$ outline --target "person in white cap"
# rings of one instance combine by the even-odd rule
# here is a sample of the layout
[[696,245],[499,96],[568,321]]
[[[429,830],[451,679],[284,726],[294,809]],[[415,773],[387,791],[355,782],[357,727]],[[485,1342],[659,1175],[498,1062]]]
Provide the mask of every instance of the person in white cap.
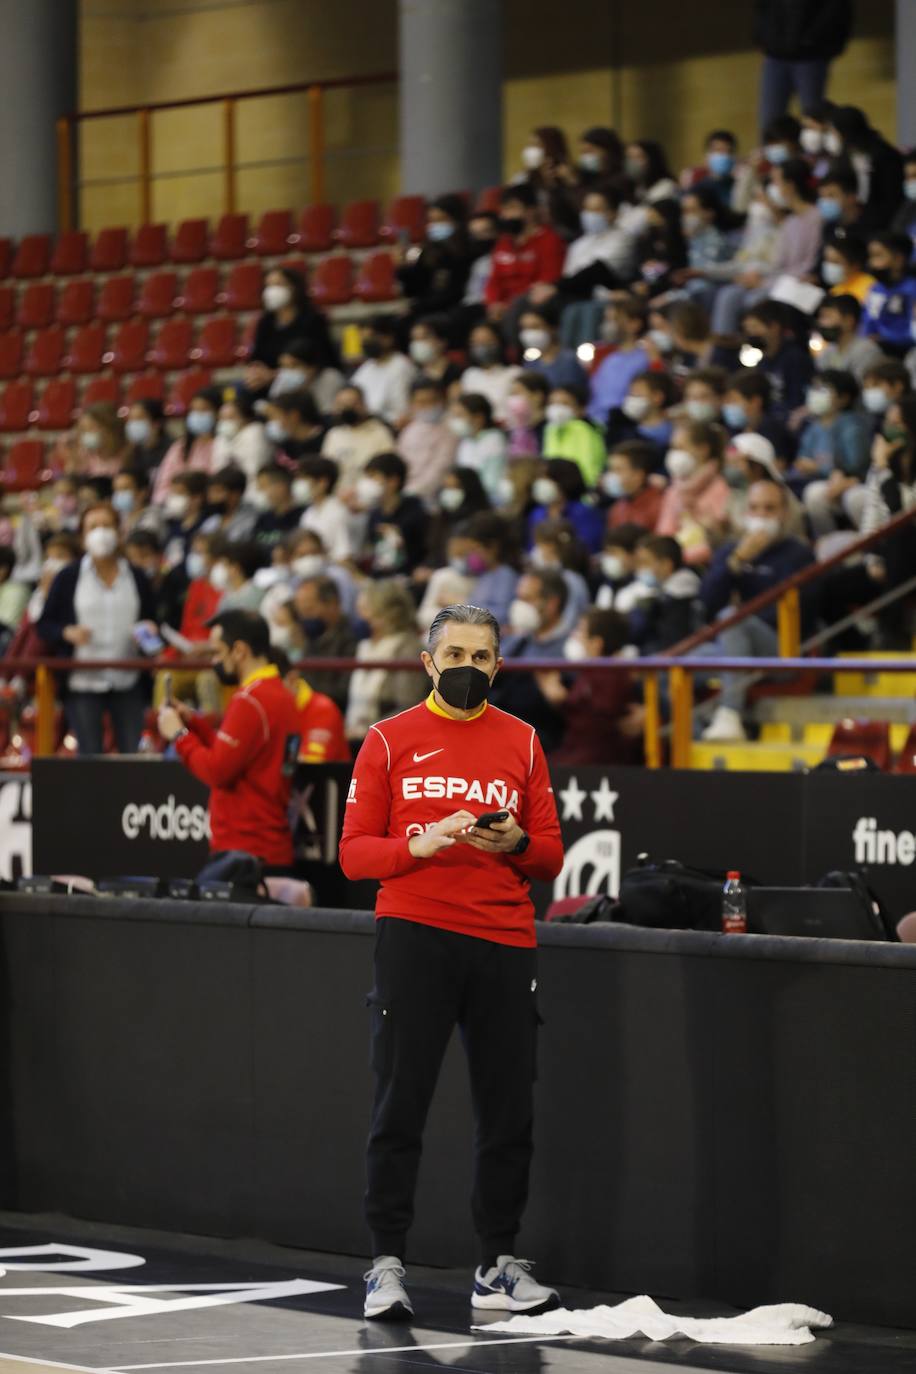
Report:
[[742,525],[747,508],[748,490],[756,481],[767,480],[777,483],[785,487],[786,509],[785,531],[787,535],[803,540],[808,536],[803,505],[787,485],[773,444],[762,434],[748,432],[736,435],[730,442],[726,454],[726,471],[732,491],[730,514],[733,526]]

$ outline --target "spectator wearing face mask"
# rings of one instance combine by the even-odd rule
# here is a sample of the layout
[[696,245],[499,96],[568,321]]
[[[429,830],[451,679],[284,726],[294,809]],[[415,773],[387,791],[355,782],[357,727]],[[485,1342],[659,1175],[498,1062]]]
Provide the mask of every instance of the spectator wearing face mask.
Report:
[[562,312],[560,338],[565,347],[574,349],[582,342],[593,340],[598,333],[603,307],[602,295],[610,288],[616,288],[631,282],[635,273],[636,239],[618,224],[623,195],[610,187],[593,186],[584,192],[579,218],[580,233],[567,248],[562,275],[556,284],[538,284],[530,290],[529,300],[532,305],[541,306],[552,298]]
[[392,445],[392,431],[384,422],[369,414],[362,391],[349,383],[335,397],[330,426],[325,434],[321,447],[321,455],[335,462],[338,466],[340,477],[339,495],[350,494],[370,459],[390,450]]
[[[708,621],[714,619],[729,607],[738,608],[815,562],[808,545],[785,534],[786,488],[776,482],[760,481],[750,488],[743,534],[719,548],[702,582],[701,595]],[[778,655],[775,603],[719,634],[714,644],[703,651],[708,656],[737,657],[765,657]],[[749,684],[740,674],[725,674],[721,701],[702,737],[715,742],[740,741],[746,737],[742,718]],[[816,601],[810,587],[800,589],[803,638],[813,630]]]
[[279,266],[268,271],[263,292],[264,312],[258,321],[245,373],[245,386],[253,396],[264,396],[274,381],[280,366],[281,356],[294,341],[308,341],[316,346],[322,366],[336,367],[338,359],[325,316],[311,304],[306,281],[301,273],[291,268]]
[[505,347],[499,332],[492,324],[482,323],[474,327],[470,334],[468,350],[470,363],[461,377],[461,392],[483,395],[492,407],[494,418],[502,424],[510,419],[507,404],[512,384],[522,371],[518,366],[505,364]]
[[911,262],[916,261],[916,154],[911,152],[904,157],[903,199],[889,226],[891,233],[908,235],[912,243]]
[[727,375],[724,369],[714,364],[688,373],[684,383],[682,410],[687,419],[709,422],[720,421],[727,380]]
[[776,209],[763,189],[758,187],[750,200],[738,250],[731,259],[707,267],[705,274],[707,279],[718,284],[711,308],[710,328],[723,347],[735,343],[742,312],[763,288],[763,283],[772,276],[779,246],[779,234]]
[[728,378],[722,410],[722,421],[731,433],[755,433],[764,436],[772,446],[777,456],[789,462],[796,452],[797,443],[782,420],[772,413],[773,389],[768,375],[758,368],[742,368]]
[[816,105],[823,97],[831,61],[843,52],[851,34],[853,14],[851,0],[815,0],[802,6],[790,0],[758,0],[755,10],[754,41],[764,54],[760,91],[760,124],[764,128],[769,121],[785,112],[794,92],[804,109]]
[[500,485],[506,473],[507,449],[505,434],[494,425],[492,407],[485,396],[470,393],[459,396],[452,402],[446,422],[459,441],[454,459],[458,470],[466,469],[476,473],[490,501],[496,500]]
[[285,549],[281,552],[275,549],[273,558],[283,563],[286,575],[294,589],[302,579],[329,578],[337,588],[343,616],[349,621],[355,614],[356,604],[356,585],[348,569],[344,564],[331,561],[321,536],[314,530],[301,528],[290,536]]
[[420,376],[437,383],[445,389],[449,388],[461,378],[462,368],[448,357],[449,333],[447,321],[442,317],[427,317],[414,323],[410,331],[409,355],[420,371]]
[[312,398],[320,415],[329,413],[335,397],[345,382],[344,374],[337,367],[328,365],[324,362],[321,346],[313,340],[294,339],[285,346],[279,357],[279,366],[268,393],[271,399],[289,392],[307,392]]
[[527,368],[513,381],[506,405],[509,417],[507,424],[508,451],[512,458],[538,456],[542,453],[543,435],[546,425],[546,410],[550,393],[550,383],[540,371]]
[[866,271],[867,245],[862,240],[845,235],[831,234],[826,241],[821,266],[821,276],[830,296],[853,297],[859,305],[863,305],[871,289],[876,283],[876,278]]
[[871,236],[868,243],[868,257],[869,269],[876,280],[865,301],[861,331],[865,337],[874,338],[886,353],[900,358],[909,351],[915,341],[914,313],[916,309],[916,277],[909,276],[909,261],[912,246],[908,236],[883,233]]
[[[117,515],[109,504],[92,506],[83,513],[81,529],[85,555],[60,571],[51,585],[36,630],[55,656],[68,656],[75,660],[132,659],[140,654],[134,637],[138,624],[155,625],[155,603],[147,578],[120,554]],[[119,753],[136,753],[142,731],[146,694],[138,672],[126,669],[81,670],[77,667],[69,674],[66,710],[81,756],[103,753],[103,723],[106,712],[110,716]]]
[[[196,533],[190,541],[190,548],[183,566],[175,568],[167,575],[166,582],[173,577],[183,589],[183,599],[177,630],[190,648],[169,646],[163,656],[179,662],[182,656],[199,657],[208,639],[207,622],[216,612],[222,593],[211,583],[210,576],[214,560],[214,549],[218,542],[214,537],[203,533]],[[174,695],[182,701],[198,695],[195,681],[197,674],[193,672],[179,672],[174,675],[173,686]],[[153,702],[157,707],[163,700],[164,684],[158,674]],[[211,695],[210,700],[218,703],[218,692]]]
[[[654,297],[666,292],[672,284],[671,278],[674,271],[685,266],[687,261],[687,250],[682,231],[680,202],[674,199],[665,199],[645,205],[640,213],[639,229],[627,216],[625,222],[626,232],[636,233],[636,275],[634,289],[641,297]],[[619,221],[624,220],[622,211]]]
[[700,599],[701,582],[696,572],[684,565],[683,549],[675,538],[647,534],[638,543],[635,558],[636,570],[635,575],[639,590],[639,598],[628,617],[630,641],[638,646],[641,654],[647,656],[664,653],[702,627],[704,623],[704,608]]
[[834,106],[830,113],[830,122],[826,142],[831,155],[850,163],[858,179],[859,199],[864,205],[869,223],[879,228],[890,224],[903,199],[903,158],[900,152],[872,127],[862,110],[851,106]]
[[509,525],[501,515],[490,511],[481,511],[456,528],[463,541],[463,571],[474,581],[469,593],[470,603],[490,611],[503,627],[509,623],[509,609],[515,594],[518,582],[518,573],[512,565],[515,554],[514,539]]
[[865,502],[864,478],[868,470],[872,428],[867,418],[855,409],[859,391],[854,377],[848,372],[824,371],[808,390],[807,407],[810,418],[802,432],[794,471],[807,480],[802,496],[815,536],[823,536],[837,528],[838,521],[849,522],[856,529],[860,524]]
[[635,566],[635,554],[639,541],[646,532],[645,528],[638,524],[622,524],[607,531],[602,550],[597,560],[597,567],[600,579],[595,595],[595,604],[600,609],[615,609],[622,613],[628,612],[636,602]]
[[260,551],[253,542],[233,542],[214,534],[213,539],[213,562],[210,573],[211,584],[220,594],[219,610],[259,610],[266,589],[255,580],[255,575],[263,565]]
[[594,423],[602,426],[606,424],[611,410],[621,407],[633,378],[649,368],[651,360],[642,342],[647,325],[646,307],[634,299],[624,299],[607,306],[602,336],[614,348],[601,362],[590,378],[590,398],[587,411],[588,416]]
[[165,519],[165,564],[167,568],[183,564],[194,537],[202,528],[209,516],[206,504],[208,480],[205,473],[195,470],[178,473],[173,480],[163,504]]
[[778,419],[786,420],[790,414],[804,404],[807,388],[814,371],[810,353],[794,336],[789,325],[786,308],[776,301],[765,301],[746,312],[743,322],[746,343],[760,352],[761,356],[755,367],[767,376],[771,387],[770,413]]
[[214,439],[217,417],[222,401],[221,393],[217,388],[207,387],[195,392],[191,399],[184,423],[184,435],[172,443],[158,469],[153,490],[153,503],[158,504],[164,501],[174,478],[180,471],[197,470],[207,473],[214,471]]
[[564,520],[545,520],[537,526],[529,561],[532,569],[551,569],[560,571],[566,583],[568,595],[564,615],[564,629],[571,631],[592,600],[586,578],[590,568],[589,552],[577,538],[571,524]]
[[525,368],[536,370],[546,378],[550,386],[555,388],[570,385],[587,388],[588,378],[573,350],[561,347],[559,340],[556,309],[549,303],[539,306],[527,306],[519,318],[519,343]]
[[50,588],[59,572],[80,556],[81,551],[78,537],[64,532],[53,532],[45,543],[34,589],[28,593],[25,612],[20,618],[16,632],[4,649],[4,657],[14,659],[25,659],[32,660],[48,656],[52,648],[38,635],[37,624],[41,617]]
[[335,493],[339,478],[339,469],[333,461],[322,455],[305,458],[299,466],[299,476],[293,487],[293,495],[305,508],[300,521],[302,528],[313,532],[319,536],[330,560],[335,563],[348,563],[355,554],[352,519],[347,507]]
[[214,471],[230,465],[240,468],[245,474],[249,485],[253,490],[258,472],[272,458],[272,449],[263,424],[256,415],[251,398],[243,390],[230,388],[225,391],[217,419],[212,457]]
[[343,712],[346,708],[350,674],[342,671],[316,668],[314,664],[316,660],[355,657],[357,638],[342,605],[339,587],[331,578],[319,575],[305,577],[293,588],[293,609],[306,633],[306,655],[309,660],[309,680],[314,689],[330,697]]
[[724,470],[731,492],[729,512],[732,529],[742,528],[747,511],[748,490],[758,481],[774,481],[786,488],[786,513],[784,528],[786,534],[804,540],[808,539],[808,523],[802,503],[787,484],[784,469],[777,459],[773,446],[762,434],[744,433],[734,437],[728,444]]
[[540,282],[553,283],[561,276],[565,251],[564,242],[553,228],[539,223],[535,193],[527,186],[505,187],[501,197],[499,229],[500,235],[492,249],[492,267],[485,293],[488,318],[495,323],[501,321],[512,304],[527,295],[533,285]]
[[565,134],[558,126],[541,126],[535,128],[521,152],[522,174],[512,182],[512,187],[520,187],[533,194],[540,219],[554,228],[565,238],[571,238],[577,231],[578,215],[577,195],[580,181],[578,170],[572,164]]
[[726,263],[731,264],[734,257],[734,246],[729,236],[730,214],[723,207],[715,191],[708,187],[698,186],[683,194],[681,224],[687,247],[687,266],[673,271],[672,278],[675,285],[684,287],[688,295],[697,300],[708,310],[714,297],[717,283],[717,269]]
[[858,180],[851,167],[842,163],[833,163],[818,183],[816,205],[827,231],[840,231],[852,235],[859,235],[873,227],[867,214],[858,197]]
[[886,359],[868,368],[863,380],[862,401],[865,410],[875,418],[875,424],[881,423],[881,419],[893,403],[900,401],[909,395],[912,389],[910,376],[904,364],[894,359]]
[[315,402],[310,393],[304,390],[284,393],[267,402],[266,438],[274,445],[278,461],[286,461],[291,467],[305,457],[321,452],[324,440],[324,428]]
[[492,267],[492,248],[499,236],[498,217],[493,211],[474,211],[469,221],[469,247],[472,263],[461,307],[452,312],[456,338],[462,337],[474,323],[478,321],[484,312],[487,285]]
[[355,499],[367,516],[364,546],[367,570],[371,576],[380,578],[399,573],[411,573],[422,561],[425,551],[428,519],[426,510],[419,498],[404,492],[407,479],[407,465],[399,454],[391,452],[372,458],[355,487]]
[[409,325],[429,316],[444,315],[458,307],[463,299],[473,258],[466,227],[466,212],[462,197],[454,195],[444,195],[430,202],[426,212],[425,239],[419,253],[402,244],[397,274],[404,295],[410,302]]
[[436,615],[443,608],[450,605],[467,604],[471,601],[473,578],[465,572],[466,541],[457,529],[445,543],[445,564],[431,570],[416,615],[416,623],[421,635],[426,635]]
[[546,410],[546,424],[543,441],[545,455],[552,459],[567,458],[579,468],[585,485],[591,487],[595,485],[605,465],[606,452],[603,434],[584,416],[587,397],[586,388],[575,384],[553,387]]
[[649,480],[657,468],[657,451],[654,445],[638,438],[616,444],[609,453],[607,469],[601,480],[601,491],[613,502],[608,513],[608,526],[610,530],[625,525],[634,525],[646,530],[654,530],[659,517],[663,498],[663,488]]
[[157,539],[162,537],[164,530],[164,514],[161,508],[151,506],[149,487],[142,469],[125,468],[114,476],[111,502],[118,515],[122,538],[139,529],[150,531]]
[[282,544],[291,532],[298,527],[303,514],[303,506],[296,503],[293,491],[293,474],[284,466],[273,464],[262,469],[258,476],[256,485],[257,489],[254,504],[259,512],[254,527],[253,536],[258,545],[269,551],[276,545]]
[[621,227],[635,236],[642,235],[647,225],[647,208],[660,202],[677,199],[678,188],[669,166],[666,154],[660,144],[651,140],[639,140],[626,144],[624,160],[624,173],[632,188],[629,207],[620,217]]
[[536,504],[528,517],[527,532],[529,548],[533,543],[535,528],[545,519],[564,519],[572,525],[578,537],[592,553],[600,548],[604,531],[604,515],[596,506],[585,501],[586,487],[579,465],[570,460],[558,458],[547,460],[543,474],[534,481],[531,493]]
[[707,188],[713,192],[724,209],[740,214],[747,212],[753,186],[753,172],[751,167],[738,160],[738,142],[735,134],[728,130],[718,129],[708,134],[704,146],[704,160],[702,165],[688,170],[681,178],[682,188],[687,191],[699,188]]
[[627,620],[614,610],[591,609],[580,618],[575,629],[565,642],[564,651],[574,675],[570,678],[558,672],[538,674],[538,683],[542,693],[562,718],[562,740],[550,755],[551,762],[559,766],[578,767],[589,765],[632,765],[642,762],[643,711],[634,699],[634,680],[632,674],[610,670],[575,673],[575,665],[582,660],[621,657],[629,645]]
[[205,532],[220,535],[225,540],[242,542],[250,540],[253,536],[258,514],[257,507],[245,500],[247,481],[240,469],[229,466],[213,474],[208,483],[207,501],[210,514],[203,528]]
[[446,474],[454,467],[459,438],[445,421],[445,392],[439,383],[420,376],[411,387],[410,418],[398,437],[397,450],[407,466],[406,493],[430,500],[437,494]]
[[[503,646],[504,657],[508,659],[539,659],[562,658],[568,631],[565,615],[569,594],[566,581],[559,570],[547,568],[528,571],[519,580],[515,598],[510,606],[508,619],[512,633]],[[549,751],[558,745],[562,737],[563,718],[543,693],[535,676],[527,673],[506,673],[498,677],[491,694],[491,703],[525,721],[534,728],[545,750]]]
[[575,164],[584,194],[595,185],[616,187],[622,183],[624,150],[623,143],[615,130],[605,126],[592,126],[584,131],[579,137],[577,154]]
[[691,565],[708,563],[712,552],[728,534],[730,493],[722,472],[726,434],[720,426],[696,421],[680,421],[675,429],[665,465],[672,480],[664,494],[655,533],[675,537],[683,548],[685,562]]
[[170,445],[162,402],[153,398],[143,398],[134,402],[129,409],[125,426],[126,439],[130,446],[129,465],[145,473],[148,479],[152,480]]
[[767,190],[770,200],[784,216],[778,231],[772,274],[760,284],[768,288],[777,277],[786,275],[801,279],[808,277],[815,271],[820,253],[824,229],[824,221],[814,202],[814,193],[811,187],[809,167],[801,158],[793,158],[773,168]]
[[367,665],[352,672],[346,711],[346,731],[348,739],[360,742],[374,723],[415,705],[425,694],[426,676],[416,672],[371,667],[373,660],[400,659],[417,659],[421,647],[415,621],[416,608],[409,591],[395,579],[365,583],[359,595],[358,614],[369,627],[369,637],[359,641],[356,652],[358,658]]
[[605,432],[607,445],[609,449],[627,440],[641,440],[653,445],[657,454],[656,469],[660,468],[670,442],[672,423],[668,413],[678,394],[672,378],[665,372],[645,372],[633,379],[620,410],[611,412]]
[[408,412],[410,387],[416,375],[414,363],[397,349],[397,324],[390,316],[375,315],[363,332],[362,349],[364,360],[353,374],[352,382],[363,394],[368,411],[396,428],[402,424]]
[[422,584],[434,571],[448,562],[448,547],[453,537],[473,517],[490,509],[489,502],[477,474],[471,468],[453,470],[446,475],[437,499],[438,510],[433,513],[428,525],[426,554],[423,565],[414,573],[414,582]]
[[103,401],[86,407],[81,411],[74,434],[57,446],[51,460],[52,467],[74,476],[112,476],[125,465],[128,450],[125,428],[114,406]]

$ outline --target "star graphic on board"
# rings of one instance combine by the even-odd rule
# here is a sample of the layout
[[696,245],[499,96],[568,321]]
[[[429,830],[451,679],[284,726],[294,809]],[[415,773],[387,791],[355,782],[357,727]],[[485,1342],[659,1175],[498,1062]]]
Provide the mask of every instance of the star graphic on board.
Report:
[[594,822],[605,821],[614,822],[614,806],[619,796],[618,792],[611,790],[607,777],[602,777],[598,789],[590,793],[595,809]]
[[562,804],[562,820],[583,820],[583,804],[588,794],[585,790],[580,788],[575,777],[571,775],[567,787],[559,789],[558,793]]

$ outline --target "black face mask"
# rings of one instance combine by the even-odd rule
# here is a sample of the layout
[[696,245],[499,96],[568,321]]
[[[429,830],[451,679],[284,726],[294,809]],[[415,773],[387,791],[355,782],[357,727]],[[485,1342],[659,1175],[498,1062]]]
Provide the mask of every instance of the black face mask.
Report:
[[498,222],[501,233],[513,236],[519,236],[523,231],[525,226],[525,222],[523,218],[515,216],[502,216]]
[[209,509],[212,514],[219,515],[224,515],[227,511],[227,502],[223,500],[224,501],[213,501],[209,503]]
[[838,326],[820,326],[818,331],[825,342],[830,343],[836,342],[840,336],[840,330]]
[[358,425],[362,420],[361,414],[353,407],[343,409],[339,412],[337,417],[338,423],[352,427]]
[[364,357],[371,359],[379,358],[383,352],[383,346],[379,340],[371,337],[364,340],[362,344],[362,352]]
[[887,286],[894,284],[897,280],[897,275],[892,268],[869,268],[870,274],[881,284]]
[[472,666],[447,668],[441,671],[436,687],[439,694],[446,703],[456,709],[463,710],[473,710],[482,705],[488,696],[491,685],[489,676],[481,670]]
[[232,686],[238,685],[238,674],[226,668],[225,662],[219,662],[213,664],[213,670],[218,679],[223,685]]

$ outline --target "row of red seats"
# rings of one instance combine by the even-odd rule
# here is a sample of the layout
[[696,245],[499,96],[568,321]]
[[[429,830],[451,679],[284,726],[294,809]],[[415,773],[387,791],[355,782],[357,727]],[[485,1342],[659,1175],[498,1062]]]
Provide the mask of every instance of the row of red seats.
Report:
[[893,755],[889,722],[883,721],[849,719],[840,720],[835,726],[827,752],[827,757],[865,757],[871,759],[881,770],[905,774],[916,774],[916,724],[912,725],[902,749],[895,759]]
[[54,325],[36,332],[26,349],[22,333],[12,330],[0,336],[0,378],[11,379],[22,376],[49,377],[60,373],[93,374],[109,369],[119,373],[133,373],[151,367],[170,372],[184,369],[193,364],[215,368],[236,367],[248,354],[249,340],[240,336],[236,317],[222,316],[207,320],[196,339],[194,321],[184,316],[176,316],[161,323],[154,338],[147,320],[131,320],[119,325],[109,346],[107,325],[99,322],[79,327],[68,342],[67,333],[61,325]]
[[[123,226],[103,228],[92,241],[86,231],[65,231],[54,240],[52,234],[30,234],[15,244],[11,239],[0,239],[0,278],[28,279],[121,271],[128,266],[146,270],[170,263],[190,265],[212,258],[226,262],[251,256],[280,257],[292,249],[307,253],[323,253],[337,246],[353,249],[369,248],[407,236],[413,243],[422,239],[425,227],[426,202],[422,196],[395,196],[384,215],[378,200],[359,200],[345,204],[338,219],[336,207],[325,203],[307,206],[296,216],[291,210],[273,210],[261,214],[253,231],[247,213],[223,214],[212,230],[206,218],[181,221],[171,238],[166,223],[142,224],[133,235]],[[494,209],[498,203],[499,188],[489,188],[477,198],[477,209]]]
[[[260,311],[264,269],[259,262],[241,262],[229,269],[224,285],[217,267],[195,267],[182,282],[176,270],[155,271],[141,280],[131,275],[115,275],[103,280],[97,290],[94,278],[80,278],[67,282],[59,291],[52,281],[32,282],[18,292],[11,286],[0,286],[0,331],[16,326],[28,330],[43,329],[54,323],[71,328],[95,321],[119,324],[137,314],[149,319],[165,318],[180,310],[192,314],[208,314],[222,308],[234,313]],[[371,302],[393,299],[398,293],[394,261],[386,251],[369,255],[355,272],[350,257],[340,254],[319,261],[311,277],[311,294],[323,306],[342,304],[354,299]],[[306,273],[305,263],[291,260],[286,265]]]
[[92,378],[81,391],[75,377],[51,378],[39,393],[30,379],[20,379],[9,382],[0,396],[0,431],[18,433],[35,426],[40,430],[55,431],[69,429],[83,407],[97,403],[106,403],[125,410],[137,400],[154,399],[161,401],[172,414],[184,413],[191,395],[199,388],[210,384],[213,376],[208,369],[197,367],[183,373],[169,385],[162,372],[150,371],[140,373],[129,380],[122,392],[122,378],[111,373]]

